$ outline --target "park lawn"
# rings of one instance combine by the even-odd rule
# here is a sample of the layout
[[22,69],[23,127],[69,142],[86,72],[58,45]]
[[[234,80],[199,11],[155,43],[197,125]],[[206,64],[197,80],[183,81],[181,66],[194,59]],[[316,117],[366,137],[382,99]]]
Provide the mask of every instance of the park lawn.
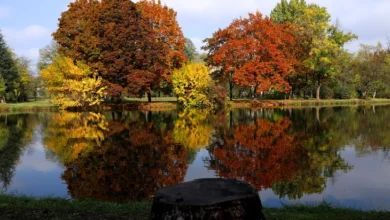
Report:
[[[373,99],[369,100],[357,99],[350,99],[344,100],[334,99],[314,100],[316,99],[306,100],[244,100],[236,99],[238,100],[228,101],[226,107],[233,109],[241,109],[245,108],[249,109],[264,108],[299,108],[322,107],[350,106],[373,105],[385,105],[390,104],[390,99]],[[126,98],[120,104],[108,101],[102,103],[101,106],[84,109],[85,110],[108,110],[117,111],[136,110],[134,109],[143,110],[159,111],[162,110],[173,110],[177,109],[177,97],[162,97],[158,98],[153,98],[151,103],[147,102],[147,98]],[[26,112],[49,111],[57,111],[59,108],[49,100],[39,100],[37,101],[33,101],[21,103],[14,103],[0,104],[0,112]]]
[[[62,220],[79,219],[100,219],[104,220],[109,219],[123,219],[148,220],[151,209],[151,202],[140,202],[124,204],[117,204],[93,201],[94,200],[86,200],[82,201],[57,198],[48,198],[38,199],[21,196],[16,196],[0,194],[0,219],[4,220],[11,219],[58,219]],[[274,208],[265,208],[264,211],[266,218],[271,220],[286,219],[286,220],[293,219],[301,220],[312,219],[373,219],[390,219],[390,212],[375,211],[365,212],[358,210],[347,208],[338,208],[326,203],[324,203],[314,206],[301,205],[293,206],[286,206],[280,209]]]
[[56,110],[57,108],[54,104],[49,101],[51,100],[37,100],[39,101],[34,101],[18,103],[14,103],[0,104],[0,112],[13,112],[28,111],[32,111],[51,110]]
[[362,99],[347,99],[343,100],[339,99],[324,99],[320,100],[312,99],[307,100],[299,99],[295,99],[291,100],[235,100],[227,102],[227,106],[234,109],[235,108],[273,108],[286,107],[293,108],[316,107],[325,107],[348,106],[354,106],[375,105],[385,105],[390,104],[390,99],[372,99],[368,100]]
[[[152,97],[152,102],[177,102],[177,97]],[[145,98],[125,98],[124,101],[127,102],[148,102],[148,100],[145,96]]]

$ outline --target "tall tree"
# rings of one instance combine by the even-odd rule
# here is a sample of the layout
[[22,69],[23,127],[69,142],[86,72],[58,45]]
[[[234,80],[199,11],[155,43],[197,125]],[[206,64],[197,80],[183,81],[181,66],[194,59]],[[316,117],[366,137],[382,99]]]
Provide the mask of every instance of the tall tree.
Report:
[[303,53],[299,60],[302,60],[304,65],[310,73],[313,85],[316,87],[316,98],[320,100],[320,91],[324,83],[330,80],[339,73],[338,58],[343,51],[344,44],[358,37],[351,33],[344,33],[340,28],[338,24],[332,25],[330,23],[331,16],[330,15],[325,7],[321,7],[315,4],[308,4],[303,0],[292,0],[289,2],[282,0],[275,8],[272,12],[271,15],[275,22],[282,23],[292,23],[297,24],[300,28],[295,34],[298,38],[299,45],[302,49]]
[[169,8],[165,5],[162,5],[160,0],[157,2],[154,0],[142,0],[137,3],[137,7],[140,11],[145,26],[144,29],[150,29],[151,34],[146,35],[145,41],[147,46],[143,48],[148,59],[149,60],[145,70],[148,75],[153,75],[152,81],[141,86],[142,89],[148,93],[148,100],[151,101],[151,90],[160,86],[162,82],[166,82],[171,83],[171,75],[174,69],[180,68],[186,60],[186,57],[184,52],[185,46],[185,39],[181,29],[176,19],[177,14],[174,10]]
[[256,93],[266,92],[274,90],[285,92],[290,90],[290,85],[286,80],[287,76],[291,73],[296,62],[294,49],[295,41],[291,26],[283,24],[276,24],[269,17],[264,17],[260,12],[253,14],[249,14],[249,18],[242,18],[234,20],[226,29],[219,30],[213,34],[213,37],[205,40],[206,44],[204,48],[209,51],[209,56],[207,60],[207,64],[216,68],[219,75],[224,79],[229,81],[230,87],[230,97],[232,100],[232,91],[234,83],[240,86],[249,86],[253,88]]
[[[11,52],[4,39],[0,31],[0,75],[1,77],[4,81],[6,90],[5,92],[7,93],[12,91],[13,87],[15,81],[19,79],[19,76],[17,68],[15,64],[15,60],[14,60]],[[2,99],[5,103],[5,99],[4,94]]]
[[16,57],[15,60],[19,75],[19,81],[14,83],[14,85],[17,84],[14,89],[14,93],[20,94],[17,96],[18,101],[27,102],[29,98],[29,96],[33,94],[34,90],[33,83],[33,73],[30,67],[31,62],[28,58],[21,56],[23,57]]
[[0,74],[0,102],[1,104],[5,103],[5,93],[7,89],[5,82],[2,76]]
[[108,95],[114,98],[119,98],[125,93],[137,94],[148,93],[151,99],[150,92],[154,87],[160,86],[161,80],[170,81],[170,74],[174,68],[180,67],[185,60],[184,51],[184,38],[176,20],[176,13],[159,2],[141,1],[136,4],[129,0],[77,0],[69,5],[69,10],[63,13],[60,19],[59,28],[53,35],[59,46],[59,52],[75,60],[81,60],[99,73],[108,87]]

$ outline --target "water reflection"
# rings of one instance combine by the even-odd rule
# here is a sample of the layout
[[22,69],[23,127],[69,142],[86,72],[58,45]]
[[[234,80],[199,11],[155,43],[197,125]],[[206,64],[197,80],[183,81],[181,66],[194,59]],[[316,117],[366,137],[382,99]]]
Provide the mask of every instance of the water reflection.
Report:
[[[347,107],[339,108],[238,110],[227,112],[213,112],[196,110],[156,112],[148,112],[134,111],[130,112],[78,113],[65,112],[46,114],[24,114],[0,116],[0,187],[15,189],[19,188],[12,181],[15,173],[23,174],[21,167],[31,166],[31,160],[25,158],[35,149],[41,149],[45,146],[43,153],[47,161],[55,161],[59,165],[52,174],[63,181],[70,196],[77,199],[91,198],[106,201],[121,202],[147,200],[159,189],[179,183],[194,176],[199,177],[214,175],[225,178],[235,178],[244,180],[257,187],[259,191],[273,195],[273,199],[291,200],[302,199],[310,195],[329,196],[329,190],[336,192],[343,191],[336,187],[352,181],[348,178],[356,178],[367,172],[357,158],[378,158],[369,163],[380,163],[384,160],[389,161],[390,137],[390,107]],[[386,173],[379,173],[375,186],[368,185],[370,181],[363,181],[361,188],[370,190],[377,195],[390,192]],[[43,161],[35,172],[47,172],[51,169],[42,169]],[[28,147],[32,143],[44,145],[40,147]],[[29,194],[42,194],[31,188]],[[58,177],[58,169],[63,170]],[[367,190],[363,195],[370,195]],[[38,138],[42,141],[33,141]]]
[[12,180],[12,178],[14,175],[15,169],[19,161],[21,155],[31,142],[33,137],[33,134],[37,126],[37,117],[30,115],[24,114],[19,115],[0,115],[0,190],[4,190],[7,189]]
[[[67,148],[75,149],[70,154],[65,151],[65,155],[71,155],[71,160],[66,160],[65,165],[67,169],[62,176],[68,185],[69,194],[74,198],[91,198],[105,201],[120,202],[126,202],[132,200],[142,200],[149,199],[158,189],[177,184],[183,181],[187,168],[186,160],[187,152],[183,146],[174,143],[172,132],[173,123],[163,120],[159,122],[165,126],[156,125],[150,121],[151,114],[138,114],[138,117],[128,113],[114,114],[110,116],[86,116],[87,122],[80,124],[104,125],[88,131],[92,140],[95,145],[82,152],[78,150],[80,146],[92,146],[84,141],[80,141],[76,138],[71,138],[71,144]],[[57,129],[63,127],[66,131],[66,123],[58,123],[53,127]],[[96,134],[104,131],[104,139]],[[105,117],[105,123],[101,119]],[[95,137],[99,137],[97,143]],[[95,121],[91,122],[92,117]]]

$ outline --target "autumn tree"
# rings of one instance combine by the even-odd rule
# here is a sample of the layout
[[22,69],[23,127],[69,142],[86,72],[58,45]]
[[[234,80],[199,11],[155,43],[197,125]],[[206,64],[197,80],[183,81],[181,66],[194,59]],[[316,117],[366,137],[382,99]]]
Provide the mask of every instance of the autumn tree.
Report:
[[184,39],[181,30],[176,21],[176,13],[159,2],[141,1],[136,4],[129,0],[105,0],[101,1],[93,0],[79,0],[69,5],[69,10],[63,13],[60,19],[59,28],[53,35],[59,46],[59,52],[73,59],[82,61],[88,65],[102,77],[109,96],[118,99],[123,95],[130,94],[141,94],[147,91],[150,101],[150,90],[159,86],[162,80],[170,82],[170,74],[172,69],[181,66],[185,59],[184,52]]
[[279,24],[274,23],[270,18],[264,17],[261,13],[257,12],[253,14],[249,14],[249,18],[242,18],[234,20],[227,28],[219,30],[213,34],[213,37],[205,40],[206,44],[203,48],[209,51],[209,56],[207,59],[207,65],[215,67],[218,77],[223,81],[228,81],[230,85],[230,97],[232,100],[232,91],[234,84],[241,86],[249,86],[253,88],[255,93],[268,92],[274,90],[285,92],[289,91],[291,87],[286,79],[292,71],[296,61],[294,52],[295,38],[289,25]]
[[75,64],[72,59],[66,57],[60,56],[48,67],[41,71],[41,76],[45,83],[47,89],[51,95],[53,95],[55,103],[62,108],[77,107],[85,107],[97,105],[102,102],[105,94],[105,88],[102,84],[102,79],[90,70],[90,67],[80,61]]
[[173,81],[174,90],[178,97],[178,102],[182,104],[185,108],[198,107],[210,107],[214,105],[220,105],[224,104],[226,93],[219,87],[214,86],[214,84],[210,76],[209,70],[204,64],[188,63],[180,69],[175,70],[172,77]]
[[293,0],[289,2],[282,0],[271,13],[271,17],[278,23],[293,23],[301,27],[295,33],[300,47],[303,53],[300,57],[303,64],[311,74],[312,82],[316,89],[316,98],[320,100],[321,87],[327,82],[333,79],[340,71],[338,60],[338,57],[342,54],[344,45],[348,42],[358,37],[350,32],[344,33],[337,22],[334,26],[330,24],[331,18],[325,7],[321,7],[315,4],[308,4],[303,0]]

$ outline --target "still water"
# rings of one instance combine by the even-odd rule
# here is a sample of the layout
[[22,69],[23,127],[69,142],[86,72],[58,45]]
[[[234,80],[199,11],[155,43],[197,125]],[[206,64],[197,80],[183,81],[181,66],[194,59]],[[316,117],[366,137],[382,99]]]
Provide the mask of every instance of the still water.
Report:
[[59,113],[18,114],[0,115],[0,190],[7,192],[32,196],[55,196],[80,199],[87,198],[115,202],[150,200],[155,192],[164,187],[199,178],[216,177],[241,179],[257,187],[264,206],[275,207],[295,203],[316,203],[325,200],[349,207],[390,210],[390,106],[340,107],[336,108],[235,110],[228,112],[211,112],[198,110],[151,112],[132,111],[128,112],[76,113],[65,112]]

